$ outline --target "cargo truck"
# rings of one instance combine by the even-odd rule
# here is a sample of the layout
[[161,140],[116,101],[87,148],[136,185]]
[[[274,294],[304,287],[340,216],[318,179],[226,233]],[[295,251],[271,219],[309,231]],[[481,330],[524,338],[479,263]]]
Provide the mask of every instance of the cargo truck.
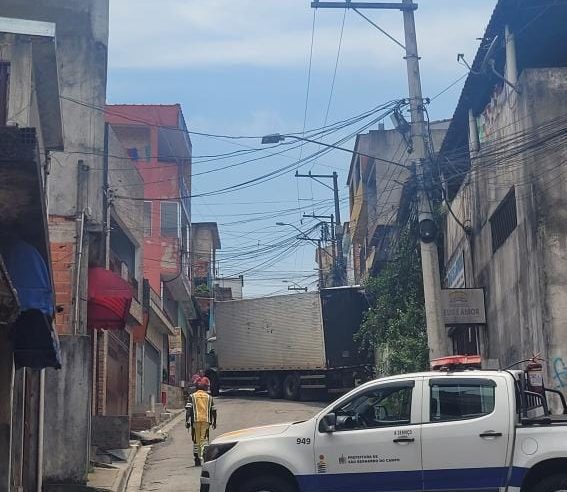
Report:
[[214,345],[215,361],[207,371],[213,394],[217,394],[221,388],[237,388],[252,387],[259,390],[267,390],[271,398],[299,399],[304,392],[344,393],[354,387],[357,382],[363,382],[371,378],[372,363],[371,354],[361,351],[353,338],[360,326],[367,304],[363,290],[359,287],[338,287],[311,292],[220,302],[215,302],[214,311],[216,334]]

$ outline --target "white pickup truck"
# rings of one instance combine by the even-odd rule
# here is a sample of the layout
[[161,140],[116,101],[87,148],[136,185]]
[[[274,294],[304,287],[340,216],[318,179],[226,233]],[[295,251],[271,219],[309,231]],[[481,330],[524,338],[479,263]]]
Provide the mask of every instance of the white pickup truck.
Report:
[[[390,491],[501,491],[552,492],[567,491],[567,420],[564,415],[551,417],[544,391],[540,394],[528,391],[529,379],[523,371],[475,371],[433,372],[395,376],[369,382],[351,391],[310,420],[243,430],[223,435],[208,446],[201,476],[201,492],[367,492]],[[553,390],[563,410],[567,414],[564,397]]]

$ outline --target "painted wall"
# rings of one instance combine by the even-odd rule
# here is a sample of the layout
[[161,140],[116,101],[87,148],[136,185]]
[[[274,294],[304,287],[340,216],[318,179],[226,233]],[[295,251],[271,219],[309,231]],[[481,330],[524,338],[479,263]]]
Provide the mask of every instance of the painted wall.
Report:
[[[567,390],[567,334],[564,325],[567,314],[567,181],[566,173],[567,150],[560,139],[550,140],[544,145],[540,140],[565,127],[567,110],[567,68],[524,70],[519,80],[519,94],[507,89],[491,107],[492,116],[487,140],[481,144],[480,150],[473,163],[477,171],[468,175],[451,206],[461,222],[469,222],[472,228],[471,240],[466,239],[461,227],[448,215],[446,227],[446,251],[449,262],[464,250],[467,287],[484,287],[486,292],[487,324],[484,339],[484,358],[496,359],[504,366],[538,353],[546,359],[547,386]],[[495,210],[512,186],[515,186],[518,226],[500,247],[493,253],[490,219]],[[488,156],[491,141],[511,138],[520,135],[533,143],[541,143],[513,155],[501,155],[496,161]]]
[[58,371],[46,369],[45,393],[46,397],[45,411],[44,464],[44,483],[57,483],[62,482],[79,483],[84,481],[88,470],[90,449],[85,445],[90,442],[90,428],[85,423],[90,421],[91,403],[89,396],[91,381],[91,347],[90,338],[85,336],[68,336],[62,335],[60,339],[62,351],[62,369]]
[[[107,106],[106,119],[111,125],[117,137],[125,149],[136,148],[140,159],[136,161],[136,166],[144,182],[144,198],[152,202],[151,225],[151,235],[144,238],[144,277],[148,279],[155,292],[160,293],[162,277],[175,277],[179,272],[181,260],[180,238],[161,236],[161,206],[164,201],[171,201],[179,203],[180,192],[179,167],[177,163],[160,160],[158,154],[159,127],[178,127],[182,111],[178,105],[162,106],[141,105],[137,106],[119,105]],[[189,223],[189,218],[182,213],[182,222]],[[190,174],[190,161],[188,167]]]

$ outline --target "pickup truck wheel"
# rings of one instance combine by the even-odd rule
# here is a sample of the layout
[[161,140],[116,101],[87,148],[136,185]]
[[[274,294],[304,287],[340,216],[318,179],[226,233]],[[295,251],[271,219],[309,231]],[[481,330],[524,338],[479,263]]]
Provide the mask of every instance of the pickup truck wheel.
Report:
[[267,475],[263,476],[253,477],[247,480],[238,488],[238,492],[296,492],[295,487],[286,480],[277,476],[270,476]]
[[562,473],[550,476],[543,479],[534,486],[531,490],[531,492],[567,492],[567,474]]
[[283,384],[283,388],[284,398],[288,400],[299,400],[300,396],[300,384],[301,386],[300,378],[298,374],[288,374],[284,380]]
[[283,394],[282,380],[278,374],[271,374],[267,376],[266,385],[268,392],[269,397],[273,399],[278,399],[282,398]]

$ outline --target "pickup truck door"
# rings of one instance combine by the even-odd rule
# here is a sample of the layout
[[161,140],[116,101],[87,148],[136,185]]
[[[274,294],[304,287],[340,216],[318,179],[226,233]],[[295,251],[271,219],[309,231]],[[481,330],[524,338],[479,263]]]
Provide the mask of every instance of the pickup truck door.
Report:
[[480,377],[464,375],[441,376],[424,379],[424,384],[422,440],[424,490],[495,490],[505,485],[507,473],[507,457],[511,423],[510,406],[513,395],[509,394],[506,378],[500,377]]
[[337,420],[336,430],[332,432],[321,432],[318,420],[315,435],[315,456],[317,464],[317,472],[313,481],[302,489],[313,491],[338,492],[422,491],[421,442],[421,404],[422,378],[380,383],[356,393],[349,398],[338,403],[334,410]]

